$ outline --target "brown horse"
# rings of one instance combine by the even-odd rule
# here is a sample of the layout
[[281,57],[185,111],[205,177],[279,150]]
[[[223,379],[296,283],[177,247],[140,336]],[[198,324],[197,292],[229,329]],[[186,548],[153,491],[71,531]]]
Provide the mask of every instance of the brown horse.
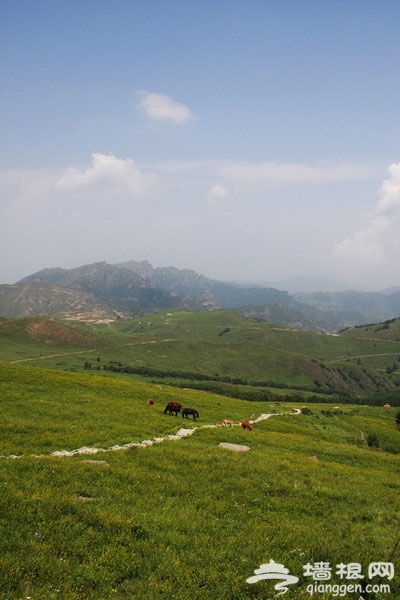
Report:
[[246,429],[250,431],[253,431],[253,427],[252,426],[248,420],[242,420],[241,423],[242,428]]
[[169,402],[165,408],[164,410],[164,414],[167,414],[172,415],[172,413],[175,413],[175,416],[182,411],[182,406],[180,403],[176,402]]

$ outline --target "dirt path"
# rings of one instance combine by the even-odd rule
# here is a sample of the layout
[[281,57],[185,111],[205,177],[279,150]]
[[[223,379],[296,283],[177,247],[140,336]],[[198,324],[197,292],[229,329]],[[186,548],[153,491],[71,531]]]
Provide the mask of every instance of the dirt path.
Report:
[[364,431],[358,427],[354,425],[352,425],[355,429],[359,431],[361,435],[361,440],[364,442],[362,443],[367,443],[366,440]]
[[345,360],[353,361],[359,358],[359,359],[364,358],[370,358],[388,356],[398,356],[399,352],[392,352],[390,353],[382,353],[370,354],[349,356],[347,355],[340,358],[331,359],[326,361],[328,363],[342,362]]
[[[111,350],[116,348],[120,348],[132,346],[147,345],[152,345],[158,343],[166,343],[175,341],[175,337],[167,339],[153,340],[134,342],[109,346],[103,346],[99,348],[91,348],[83,350],[66,352],[20,359],[10,361],[10,364],[22,363],[65,356],[83,354],[88,354],[94,352],[99,352],[103,350]],[[381,353],[360,355],[348,356],[348,355],[337,358],[327,360],[328,363],[342,362],[345,360],[350,360],[352,361],[357,359],[390,356],[397,356],[399,352],[392,352],[388,353]]]
[[[168,435],[164,437],[156,437],[152,439],[143,440],[142,442],[132,442],[122,445],[115,445],[108,448],[86,447],[82,447],[78,449],[70,450],[61,450],[52,452],[50,455],[29,455],[29,457],[40,458],[49,457],[68,457],[78,455],[93,455],[101,453],[111,452],[115,451],[128,450],[135,447],[149,447],[156,443],[160,443],[166,440],[179,440],[185,437],[192,435],[196,430],[214,428],[222,428],[222,425],[206,425],[196,426],[189,428],[182,428],[175,434]],[[273,416],[283,416],[285,413],[271,413],[269,414],[262,414],[254,420],[248,422],[252,424],[268,419]],[[0,458],[14,459],[24,457],[24,455],[19,456],[15,455],[0,456]],[[301,409],[292,409],[295,411],[290,414],[301,414]],[[240,423],[232,425],[235,426],[240,426]]]
[[171,338],[172,339],[153,340],[137,342],[132,342],[128,343],[109,346],[103,346],[99,348],[94,348],[76,351],[73,351],[48,355],[27,358],[10,361],[10,365],[11,364],[40,360],[44,360],[52,358],[73,355],[84,354],[88,354],[94,352],[99,352],[103,350],[111,350],[117,348],[127,347],[132,346],[145,345],[175,341]]

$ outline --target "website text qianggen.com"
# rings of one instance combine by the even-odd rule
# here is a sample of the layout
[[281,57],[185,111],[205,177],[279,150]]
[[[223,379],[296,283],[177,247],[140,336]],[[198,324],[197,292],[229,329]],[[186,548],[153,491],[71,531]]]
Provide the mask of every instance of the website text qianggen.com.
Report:
[[306,590],[312,596],[315,594],[330,594],[334,597],[345,597],[349,594],[353,594],[357,593],[361,595],[362,593],[387,594],[391,593],[390,584],[367,584],[364,588],[359,583],[353,584],[336,584],[316,583],[314,584],[308,584]]

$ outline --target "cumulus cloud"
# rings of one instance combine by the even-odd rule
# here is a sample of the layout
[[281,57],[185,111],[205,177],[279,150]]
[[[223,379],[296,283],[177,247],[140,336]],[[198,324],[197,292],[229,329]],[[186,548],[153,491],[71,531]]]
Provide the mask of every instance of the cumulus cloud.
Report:
[[157,121],[170,121],[179,124],[195,119],[195,117],[191,110],[185,105],[174,100],[169,96],[164,94],[152,93],[142,91],[137,94],[142,98],[139,103],[139,107],[143,109],[146,115],[151,119]]
[[380,190],[378,200],[373,208],[367,215],[365,225],[350,236],[334,245],[333,252],[334,257],[339,260],[344,271],[358,273],[364,277],[369,271],[373,277],[383,281],[396,271],[400,258],[400,163],[393,163],[388,170],[389,176],[383,183]]
[[111,154],[107,155],[96,153],[92,155],[92,165],[82,171],[74,167],[70,167],[55,183],[55,188],[62,191],[70,191],[85,188],[100,188],[104,191],[108,189],[114,192],[124,192],[136,196],[141,196],[154,182],[155,178],[152,173],[142,173],[137,167],[133,160],[129,159],[120,159]]
[[398,215],[400,211],[400,163],[393,163],[388,170],[389,176],[383,183],[380,192],[380,196],[374,211],[373,214],[377,216],[382,215],[390,215],[392,212]]

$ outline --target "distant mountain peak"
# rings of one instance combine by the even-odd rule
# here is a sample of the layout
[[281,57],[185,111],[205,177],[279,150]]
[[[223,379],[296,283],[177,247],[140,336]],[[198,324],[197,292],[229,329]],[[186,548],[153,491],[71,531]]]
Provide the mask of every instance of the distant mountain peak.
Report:
[[150,277],[154,270],[153,266],[146,260],[142,261],[136,261],[132,260],[124,263],[115,264],[114,266],[119,269],[122,269],[132,271],[145,278],[146,279]]
[[[83,310],[87,313],[92,310],[129,317],[176,308],[184,308],[197,311],[210,311],[228,309],[255,319],[268,320],[284,324],[295,323],[299,327],[321,330],[333,331],[365,323],[380,322],[400,315],[400,291],[388,294],[376,292],[336,291],[293,293],[267,284],[227,282],[209,279],[193,270],[173,267],[154,267],[146,260],[132,261],[113,265],[104,261],[84,265],[72,269],[46,268],[20,280],[17,284],[0,286],[0,317],[73,314]],[[293,281],[305,280],[296,276]]]

